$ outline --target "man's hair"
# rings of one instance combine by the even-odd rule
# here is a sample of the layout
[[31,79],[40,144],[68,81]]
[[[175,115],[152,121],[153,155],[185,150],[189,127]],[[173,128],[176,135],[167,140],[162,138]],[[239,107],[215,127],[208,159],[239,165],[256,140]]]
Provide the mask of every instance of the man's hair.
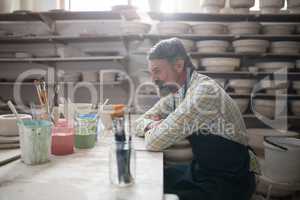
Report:
[[187,67],[194,68],[190,58],[187,53],[180,39],[176,38],[170,38],[172,39],[168,39],[162,40],[152,47],[148,54],[148,58],[149,60],[158,59],[164,59],[168,61],[170,63],[175,64],[176,60],[180,59],[184,60],[184,67],[187,68]]

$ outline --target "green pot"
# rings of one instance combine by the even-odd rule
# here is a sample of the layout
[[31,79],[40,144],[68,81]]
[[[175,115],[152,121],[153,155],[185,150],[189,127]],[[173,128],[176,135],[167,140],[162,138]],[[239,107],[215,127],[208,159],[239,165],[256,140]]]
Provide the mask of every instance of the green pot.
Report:
[[92,148],[95,146],[96,140],[96,134],[86,134],[84,135],[78,134],[76,135],[75,136],[75,148],[81,149],[85,149]]

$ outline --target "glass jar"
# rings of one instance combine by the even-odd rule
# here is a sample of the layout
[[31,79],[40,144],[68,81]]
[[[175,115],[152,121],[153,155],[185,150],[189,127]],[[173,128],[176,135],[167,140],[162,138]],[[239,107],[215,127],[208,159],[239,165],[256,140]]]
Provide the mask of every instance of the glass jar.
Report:
[[129,186],[133,184],[135,180],[136,170],[136,153],[131,143],[131,141],[116,141],[114,140],[111,146],[109,154],[109,175],[111,184],[112,184],[118,187],[124,187]]

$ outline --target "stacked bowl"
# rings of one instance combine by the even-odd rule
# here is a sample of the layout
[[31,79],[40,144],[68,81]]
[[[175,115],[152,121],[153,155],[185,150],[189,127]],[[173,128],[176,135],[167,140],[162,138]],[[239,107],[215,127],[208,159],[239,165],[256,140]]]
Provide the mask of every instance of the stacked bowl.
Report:
[[192,26],[192,31],[194,34],[203,35],[219,35],[226,34],[227,32],[227,27],[223,24],[213,23],[207,24],[209,23],[200,23]]
[[272,42],[271,45],[271,49],[270,49],[272,53],[285,54],[298,54],[300,49],[300,42],[290,41],[278,41],[276,42]]
[[275,100],[256,99],[254,99],[254,100],[253,108],[252,106],[251,108],[253,112],[254,113],[258,113],[264,116],[269,118],[273,118],[275,114],[275,109],[276,107]]
[[267,95],[268,94],[272,94],[272,95],[276,93],[276,91],[277,91],[282,94],[286,94],[289,86],[289,82],[286,80],[280,80],[276,81],[272,80],[261,80],[260,83],[262,89],[266,90]]
[[293,115],[299,116],[300,114],[300,101],[299,100],[295,100],[291,102],[291,106],[292,112],[295,114]]
[[263,34],[278,35],[289,35],[294,33],[295,29],[295,25],[289,24],[266,24],[265,26],[264,24],[262,30]]
[[126,22],[124,23],[123,23],[121,27],[122,27],[122,30],[124,34],[145,34],[149,32],[151,28],[151,25],[149,24],[144,23],[140,22]]
[[260,63],[256,63],[255,65],[258,69],[258,70],[266,72],[272,73],[278,70],[280,70],[287,69],[285,70],[293,69],[295,66],[295,64],[291,62],[258,62]]
[[267,50],[269,46],[270,42],[266,40],[249,39],[246,39],[242,40],[237,40],[233,42],[233,45],[235,52],[240,53],[265,53]]
[[190,52],[194,50],[195,44],[193,40],[184,39],[180,39],[180,40],[182,43],[184,47],[187,52]]
[[252,89],[256,82],[254,79],[232,79],[231,81],[230,79],[228,86],[229,86],[234,89],[234,92],[238,94],[247,94],[251,93]]
[[294,81],[293,83],[293,87],[297,94],[300,94],[300,81]]
[[235,22],[228,25],[229,31],[231,34],[238,35],[249,35],[254,34],[252,35],[259,34],[261,26],[260,23],[256,22]]
[[200,5],[202,8],[202,12],[207,13],[219,13],[222,8],[224,8],[225,4],[225,0],[202,0],[200,1]]
[[203,53],[222,53],[227,51],[230,45],[228,41],[216,40],[206,40],[204,41],[198,41],[196,44],[198,51],[198,52]]
[[298,0],[287,0],[287,9],[288,9],[290,13],[300,13],[300,1]]
[[190,29],[190,25],[186,23],[178,22],[161,22],[157,24],[157,31],[161,34],[184,34],[189,33]]
[[254,6],[255,2],[255,0],[230,0],[230,7],[233,8],[234,13],[238,14],[242,14],[249,13],[249,9]]
[[281,8],[284,6],[284,2],[286,1],[283,0],[261,0],[259,1],[260,5],[260,9],[261,13],[266,14],[270,14],[279,13]]
[[240,111],[242,114],[246,112],[248,108],[249,104],[249,101],[251,101],[247,98],[234,98],[234,100],[237,104],[240,110]]
[[214,72],[229,72],[234,71],[240,67],[240,59],[236,58],[217,57],[213,58],[205,58],[201,59],[201,65],[204,66],[207,71]]

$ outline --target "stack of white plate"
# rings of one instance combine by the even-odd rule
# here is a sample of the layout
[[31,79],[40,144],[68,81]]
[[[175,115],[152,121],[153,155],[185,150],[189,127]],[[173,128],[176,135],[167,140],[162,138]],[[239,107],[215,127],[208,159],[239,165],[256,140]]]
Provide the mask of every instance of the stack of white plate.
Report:
[[186,51],[189,52],[193,51],[194,49],[195,44],[193,40],[184,39],[180,39],[180,40],[182,43]]
[[240,67],[240,59],[236,58],[214,57],[216,58],[205,58],[201,59],[201,65],[205,67],[207,71],[216,72],[229,72],[234,71]]
[[263,89],[265,89],[267,94],[275,94],[276,92],[277,91],[282,94],[286,94],[289,86],[289,82],[286,80],[279,81],[269,80],[261,80],[260,82],[262,90]]
[[122,30],[124,34],[145,34],[149,32],[151,28],[151,25],[149,24],[144,23],[140,22],[126,22],[122,24]]
[[259,63],[256,63],[255,65],[259,70],[272,73],[273,72],[277,71],[278,70],[287,69],[285,70],[293,69],[295,66],[295,64],[290,62],[263,62]]
[[275,101],[273,100],[268,100],[256,99],[255,98],[253,107],[251,107],[252,110],[255,114],[256,112],[264,116],[269,118],[273,118],[275,114]]
[[256,22],[236,22],[234,23],[229,24],[229,31],[231,34],[238,35],[258,34],[259,34],[261,26],[260,23]]
[[249,98],[234,98],[234,100],[237,104],[240,110],[240,111],[242,114],[246,112],[249,105],[249,100],[250,102]]
[[299,100],[295,100],[293,101],[292,101],[291,105],[292,111],[295,115],[299,116],[300,114],[300,101]]
[[192,26],[192,31],[194,34],[203,35],[219,35],[226,34],[227,32],[227,27],[223,24],[212,23],[210,24],[204,23],[202,24],[197,24]]
[[247,39],[246,39],[244,40],[237,40],[233,42],[233,46],[235,50],[235,52],[240,53],[265,53],[267,50],[269,46],[270,42],[266,40]]
[[230,7],[233,8],[234,13],[239,14],[243,14],[248,13],[250,8],[254,6],[255,2],[255,0],[230,0]]
[[293,88],[296,90],[297,94],[300,94],[300,81],[294,81],[293,84]]
[[157,24],[157,29],[160,34],[185,34],[189,32],[190,30],[190,25],[186,23],[178,22],[161,22]]
[[271,45],[271,51],[272,53],[287,54],[298,54],[300,49],[300,42],[290,41],[280,41],[276,42],[272,42]]
[[98,76],[98,71],[83,71],[82,74],[82,81],[89,82],[97,82],[98,80],[99,74]]
[[202,0],[200,1],[200,5],[202,8],[202,12],[207,13],[219,13],[222,8],[224,8],[225,4],[225,0]]
[[300,13],[300,1],[298,0],[287,0],[287,7],[289,11],[289,12],[294,13]]
[[79,72],[71,72],[69,73],[64,73],[62,77],[63,77],[63,81],[66,82],[76,82],[80,81],[81,75],[81,73]]
[[228,41],[216,40],[207,40],[205,41],[198,41],[196,44],[198,51],[198,52],[203,53],[222,53],[227,51],[230,45]]
[[235,93],[242,94],[246,94],[250,93],[253,87],[256,82],[254,79],[233,79],[229,81],[229,86],[234,89]]
[[287,24],[269,24],[267,25],[263,25],[263,29],[262,30],[263,34],[278,35],[286,35],[293,34],[293,33],[295,30],[295,25]]
[[266,14],[270,14],[279,13],[281,8],[284,6],[284,2],[286,1],[283,0],[262,0],[258,1],[260,2],[260,9],[261,13]]

